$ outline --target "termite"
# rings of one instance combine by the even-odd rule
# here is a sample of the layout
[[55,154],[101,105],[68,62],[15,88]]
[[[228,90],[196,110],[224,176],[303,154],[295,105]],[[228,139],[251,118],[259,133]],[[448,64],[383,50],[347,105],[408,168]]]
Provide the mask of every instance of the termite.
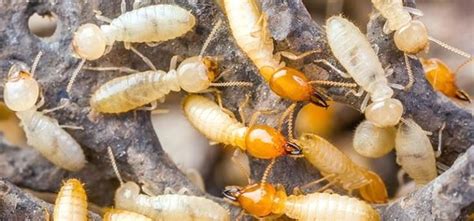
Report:
[[328,180],[330,185],[334,184],[342,187],[351,193],[354,190],[358,190],[363,199],[373,203],[385,203],[388,199],[387,191],[384,183],[378,175],[371,171],[356,164],[341,151],[323,138],[313,134],[306,133],[300,136],[295,142],[303,148],[304,157],[321,172],[324,178],[308,184],[309,186],[320,182],[323,180]]
[[[441,153],[440,146],[438,144],[438,152],[436,155],[428,137],[427,136],[427,132],[422,129],[417,123],[410,119],[402,119],[398,129],[395,141],[395,147],[397,158],[397,162],[403,169],[415,182],[419,186],[426,184],[437,177],[436,161],[435,157]],[[441,134],[440,132],[439,139],[441,139]],[[441,140],[438,141],[441,144]],[[440,131],[441,132],[443,127]]]
[[[27,144],[34,147],[47,159],[59,167],[72,171],[77,171],[84,167],[86,162],[84,154],[80,146],[62,127],[72,127],[70,126],[60,126],[56,120],[43,114],[60,108],[62,106],[48,110],[37,111],[44,103],[43,98],[36,106],[35,104],[39,96],[39,84],[34,78],[35,69],[42,54],[41,51],[36,58],[32,66],[31,73],[29,70],[20,68],[16,65],[12,66],[8,74],[7,81],[4,91],[4,99],[9,109],[15,110],[27,137]],[[17,97],[22,94],[25,97]]]
[[301,148],[294,143],[289,141],[278,131],[270,126],[262,125],[254,125],[254,120],[251,120],[250,126],[246,126],[227,114],[219,105],[207,98],[196,95],[188,95],[183,102],[183,109],[185,115],[194,127],[212,141],[237,147],[254,157],[262,159],[270,159],[284,155],[301,156]]
[[119,173],[111,147],[108,147],[108,153],[115,173],[120,182],[120,187],[116,190],[114,202],[117,209],[126,210],[141,214],[154,220],[180,220],[184,221],[201,220],[230,221],[230,214],[226,209],[213,201],[203,197],[174,194],[167,194],[152,196],[140,193],[141,189],[139,185],[132,181],[124,182]]
[[103,219],[105,221],[152,221],[152,219],[138,213],[133,212],[125,210],[117,209],[110,209],[104,214]]
[[96,16],[101,20],[111,24],[98,26],[92,23],[88,23],[80,26],[74,34],[72,42],[72,46],[76,55],[83,59],[73,74],[66,90],[70,92],[73,83],[79,71],[86,60],[94,60],[98,59],[108,52],[116,41],[123,41],[126,48],[131,50],[141,57],[152,70],[156,70],[151,61],[131,46],[131,43],[146,43],[151,45],[155,43],[173,39],[183,35],[189,31],[195,26],[196,20],[194,16],[187,10],[175,5],[164,4],[148,6],[127,12],[125,12],[125,7],[122,7],[122,14],[113,20],[102,16]]
[[312,53],[308,52],[298,56],[292,54],[288,52],[277,53],[277,57],[273,55],[274,44],[269,34],[265,16],[260,10],[254,0],[242,0],[238,1],[232,0],[224,0],[224,7],[232,33],[238,45],[255,64],[263,78],[268,82],[272,91],[280,97],[294,101],[309,101],[319,106],[328,107],[323,95],[312,87],[312,84],[320,83],[324,85],[324,82],[316,81],[310,81],[301,71],[288,67],[286,67],[284,63],[280,63],[280,54],[284,55],[292,59],[298,59]]
[[[403,105],[398,99],[392,98],[394,93],[389,84],[385,75],[385,72],[374,50],[371,46],[367,39],[355,25],[341,16],[333,16],[327,20],[326,25],[327,39],[333,54],[347,71],[349,76],[336,68],[326,60],[320,60],[335,70],[344,77],[352,77],[357,84],[368,93],[363,102],[360,110],[364,112],[367,119],[380,127],[387,127],[396,125],[399,121],[403,113]],[[369,95],[372,103],[367,106]]]
[[[458,71],[454,72],[441,60],[434,58],[430,59],[421,59],[422,64],[425,72],[425,76],[430,83],[436,90],[441,92],[445,95],[452,98],[458,98],[458,99],[470,102],[470,98],[468,94],[462,90],[456,85],[455,74]],[[456,69],[459,70],[465,63]]]
[[[232,82],[214,83],[217,72],[217,65],[215,59],[208,57],[203,57],[202,55],[220,26],[221,22],[220,19],[214,27],[202,48],[200,55],[185,59],[177,68],[178,56],[175,56],[171,59],[170,70],[167,72],[161,70],[140,72],[133,74],[116,78],[106,83],[94,92],[90,101],[90,105],[93,111],[101,113],[119,113],[129,111],[150,103],[155,103],[158,99],[162,99],[171,91],[179,91],[182,89],[187,92],[194,93],[205,91],[212,86],[251,86],[250,82]],[[99,70],[104,68],[98,68]]]
[[224,197],[242,208],[247,213],[257,218],[262,218],[269,217],[274,218],[284,214],[290,218],[298,220],[346,220],[375,221],[380,220],[380,215],[368,204],[355,198],[343,196],[337,194],[323,193],[318,192],[304,195],[288,195],[282,185],[273,185],[265,182],[267,170],[264,175],[261,183],[250,184],[244,187],[232,186],[226,188],[223,193]]
[[88,221],[87,197],[86,192],[83,187],[80,181],[76,179],[68,179],[61,188],[56,199],[54,208],[53,217],[54,221]]
[[385,155],[391,151],[395,146],[396,127],[386,127],[382,128],[375,125],[369,121],[365,120],[358,125],[354,135],[353,142],[353,146],[356,151],[361,155],[367,157],[374,158],[378,158]]

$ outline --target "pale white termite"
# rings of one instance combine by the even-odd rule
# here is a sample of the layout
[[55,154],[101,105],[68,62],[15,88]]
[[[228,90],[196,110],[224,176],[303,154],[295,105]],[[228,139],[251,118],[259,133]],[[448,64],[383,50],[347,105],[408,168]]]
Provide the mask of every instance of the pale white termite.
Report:
[[54,221],[88,221],[87,197],[86,192],[80,181],[76,179],[68,179],[61,188],[57,196],[54,207],[53,217]]
[[356,151],[363,156],[367,157],[376,158],[380,157],[390,152],[395,147],[395,143],[396,127],[386,127],[382,128],[375,125],[369,121],[365,120],[359,124],[355,132],[353,142],[353,146]]
[[73,73],[67,87],[67,92],[70,93],[73,84],[82,66],[86,60],[95,60],[101,57],[110,50],[115,41],[123,41],[126,49],[130,49],[144,60],[144,61],[152,70],[156,70],[152,62],[137,50],[131,46],[131,43],[146,43],[151,44],[176,38],[183,35],[192,29],[196,22],[195,17],[188,11],[176,5],[161,4],[149,6],[126,12],[124,7],[122,7],[122,15],[112,20],[101,16],[97,17],[111,24],[98,26],[92,23],[88,23],[80,26],[74,34],[72,44],[75,54],[80,57],[82,61]]
[[196,220],[209,221],[213,220],[218,221],[230,221],[230,215],[227,210],[215,202],[203,197],[175,194],[165,194],[156,196],[152,196],[140,193],[141,189],[136,183],[128,181],[124,183],[119,173],[111,148],[109,146],[108,151],[111,160],[113,168],[121,184],[119,188],[116,190],[114,202],[116,208],[130,211],[144,215],[155,220],[176,220],[189,221]]
[[140,214],[133,212],[125,210],[117,209],[110,209],[104,214],[103,219],[105,221],[152,221],[152,219]]
[[[403,105],[398,99],[392,98],[394,92],[390,87],[381,64],[374,50],[371,46],[367,39],[353,23],[339,16],[333,16],[326,21],[326,29],[328,42],[334,55],[358,85],[362,87],[370,96],[372,103],[365,108],[368,101],[368,96],[365,97],[361,110],[365,111],[365,115],[368,120],[380,127],[395,126],[399,121],[403,112]],[[323,61],[331,67],[333,67],[328,61]],[[338,70],[339,73],[347,77],[346,74]]]
[[402,119],[398,129],[395,141],[395,146],[397,158],[397,162],[414,181],[418,185],[422,185],[426,184],[432,180],[437,176],[436,162],[435,155],[433,148],[427,134],[417,123],[410,119]]
[[[37,150],[47,159],[59,167],[72,171],[78,171],[85,165],[86,161],[82,150],[79,144],[58,124],[57,120],[47,116],[42,112],[36,110],[43,104],[34,105],[39,95],[39,86],[33,75],[41,54],[40,52],[35,61],[31,73],[27,70],[14,65],[10,70],[7,82],[4,89],[4,99],[8,108],[12,110],[16,110],[16,114],[20,120],[26,135],[28,144]],[[24,95],[24,99],[19,97],[17,94]]]

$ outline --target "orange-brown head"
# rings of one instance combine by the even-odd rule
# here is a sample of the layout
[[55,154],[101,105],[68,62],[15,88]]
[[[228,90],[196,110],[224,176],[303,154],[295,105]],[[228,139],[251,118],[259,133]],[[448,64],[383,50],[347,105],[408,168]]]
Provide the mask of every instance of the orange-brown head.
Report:
[[314,91],[309,81],[303,73],[295,69],[287,67],[283,67],[275,71],[269,80],[270,87],[275,93],[281,97],[294,101],[310,101],[319,106],[328,107],[328,106],[323,96],[316,91]]
[[249,128],[245,138],[246,151],[252,156],[262,159],[270,159],[278,157],[284,155],[288,154],[294,156],[300,156],[302,153],[302,149],[296,144],[289,141],[279,132],[275,129],[271,127],[264,125],[256,125]]
[[242,188],[236,186],[226,187],[223,193],[225,198],[232,201],[238,203],[241,208],[251,215],[258,217],[263,217],[268,216],[274,214],[282,214],[284,209],[284,205],[287,196],[285,191],[281,188],[277,188],[277,189],[270,184],[264,183],[257,183]]
[[375,173],[371,171],[367,171],[365,174],[366,179],[367,179],[371,182],[359,189],[359,192],[363,199],[371,203],[386,203],[388,200],[388,195],[385,184],[384,183],[382,179]]

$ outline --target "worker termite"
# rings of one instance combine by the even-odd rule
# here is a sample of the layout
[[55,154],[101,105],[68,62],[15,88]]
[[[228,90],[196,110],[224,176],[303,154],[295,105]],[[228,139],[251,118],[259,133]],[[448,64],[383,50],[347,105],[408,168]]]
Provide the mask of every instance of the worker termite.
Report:
[[126,12],[125,6],[121,8],[123,14],[113,20],[100,16],[98,18],[111,24],[99,26],[89,23],[80,26],[74,34],[72,44],[75,54],[80,57],[82,61],[73,74],[67,88],[68,94],[72,87],[74,81],[85,60],[95,60],[101,57],[110,50],[115,41],[123,41],[126,48],[131,50],[141,57],[152,70],[157,71],[151,61],[131,46],[131,43],[144,43],[151,44],[176,38],[183,35],[193,28],[196,22],[195,17],[188,11],[176,5],[161,4],[149,6]]
[[269,34],[265,16],[260,10],[256,4],[255,0],[243,0],[239,1],[229,0],[224,0],[224,6],[231,30],[234,37],[239,46],[255,64],[263,78],[268,82],[272,91],[279,96],[294,101],[310,101],[319,106],[327,107],[325,96],[312,87],[312,84],[338,84],[343,82],[317,81],[311,81],[301,72],[290,67],[286,67],[284,63],[280,63],[280,55],[284,55],[289,58],[295,60],[315,52],[311,51],[298,56],[292,54],[288,52],[282,52],[278,53],[274,57],[273,52],[274,47],[273,42]]
[[177,68],[178,56],[175,56],[171,59],[170,70],[166,72],[160,70],[156,71],[146,71],[116,78],[106,83],[94,92],[90,101],[90,105],[93,111],[103,113],[118,113],[125,112],[156,101],[165,97],[171,91],[178,91],[182,89],[188,92],[193,93],[201,92],[206,90],[212,86],[251,86],[250,82],[232,82],[214,83],[217,69],[215,60],[210,57],[204,57],[202,56],[214,35],[220,26],[221,22],[220,19],[214,27],[202,48],[200,55],[185,59]]
[[108,151],[112,164],[114,170],[121,184],[119,188],[115,191],[115,208],[131,211],[148,217],[154,220],[181,220],[185,221],[198,220],[209,220],[230,221],[230,216],[228,211],[218,204],[213,201],[203,197],[174,194],[169,194],[165,193],[164,195],[152,196],[140,193],[140,187],[136,183],[128,181],[124,183],[119,173],[112,150],[108,146]]
[[[426,184],[437,177],[436,162],[435,156],[441,154],[441,140],[439,140],[438,151],[436,155],[429,139],[427,136],[427,132],[422,129],[417,123],[410,119],[402,119],[398,129],[395,141],[395,147],[397,158],[397,162],[403,169],[415,182],[418,186]],[[441,139],[441,132],[444,126],[440,130],[439,139]]]
[[324,178],[323,178],[307,185],[312,185],[320,182],[323,180],[328,180],[330,185],[334,184],[342,187],[351,193],[354,190],[358,190],[362,198],[372,203],[385,203],[388,199],[387,191],[384,183],[378,175],[371,171],[359,166],[338,149],[326,140],[316,135],[307,133],[300,136],[295,142],[303,148],[303,153],[306,159],[321,172]]
[[380,220],[380,216],[369,204],[354,198],[346,196],[342,196],[337,194],[323,193],[318,192],[304,195],[288,195],[282,185],[273,186],[272,184],[266,183],[265,179],[267,172],[266,172],[260,183],[251,184],[245,187],[231,186],[226,188],[223,193],[225,198],[238,205],[247,213],[257,218],[274,217],[280,216],[284,214],[290,218],[298,220],[348,220],[373,221]]
[[56,199],[53,216],[54,221],[88,221],[87,197],[86,192],[83,187],[80,181],[76,179],[68,179],[61,188]]
[[[34,73],[42,53],[40,52],[36,58],[32,66],[31,73],[26,69],[22,69],[15,65],[10,69],[4,91],[4,100],[6,101],[7,107],[13,110],[17,110],[16,113],[26,134],[28,145],[32,146],[36,149],[47,159],[59,167],[72,171],[78,171],[85,165],[86,161],[82,150],[80,146],[62,127],[72,127],[70,126],[60,126],[56,120],[43,114],[61,108],[61,106],[49,110],[37,111],[44,103],[43,98],[35,107],[35,103],[39,95],[39,87],[38,83],[34,78]],[[25,97],[17,97],[21,95]]]
[[[455,80],[455,72],[451,71],[447,65],[442,61],[438,59],[432,58],[430,59],[421,59],[422,64],[425,72],[425,76],[430,83],[436,90],[441,92],[445,95],[449,97],[456,98],[466,101],[470,102],[470,98],[468,94],[462,90],[457,87]],[[456,69],[459,70],[465,63]]]
[[104,214],[103,219],[105,221],[152,221],[152,219],[138,213],[133,212],[125,210],[117,209],[108,209],[106,213]]
[[224,112],[222,108],[214,102],[204,97],[196,95],[188,95],[183,102],[183,109],[185,115],[194,127],[212,141],[237,147],[254,157],[264,159],[269,159],[288,154],[294,156],[301,156],[301,150],[299,146],[294,143],[289,141],[279,132],[274,128],[264,125],[254,125],[255,116],[248,127],[241,123]]
[[[347,71],[349,75],[339,70],[325,60],[319,60],[334,69],[344,77],[352,77],[357,84],[368,93],[363,102],[360,111],[364,112],[367,119],[380,127],[395,126],[399,121],[403,112],[403,105],[398,99],[392,98],[394,92],[390,87],[381,64],[374,50],[369,43],[367,39],[353,23],[339,16],[333,16],[326,21],[326,29],[328,42],[334,55]],[[369,95],[372,103],[367,106]]]
[[382,156],[390,152],[395,146],[396,127],[379,127],[375,125],[369,121],[365,120],[359,124],[354,134],[353,142],[353,146],[356,151],[361,155],[367,157],[373,158],[377,158]]

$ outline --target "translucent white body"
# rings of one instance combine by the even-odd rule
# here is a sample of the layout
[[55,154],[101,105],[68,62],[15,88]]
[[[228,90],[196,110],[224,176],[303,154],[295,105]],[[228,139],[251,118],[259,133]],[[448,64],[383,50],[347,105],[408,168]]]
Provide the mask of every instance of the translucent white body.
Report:
[[396,129],[393,127],[386,127],[384,128],[378,127],[369,121],[365,120],[359,124],[354,134],[353,145],[354,149],[361,155],[366,157],[377,158],[382,156],[390,152],[395,146],[395,141]]
[[401,122],[398,129],[395,144],[397,158],[397,162],[415,182],[418,185],[422,185],[426,184],[435,178],[437,175],[436,163],[434,151],[429,139],[423,129],[411,119],[406,119]]
[[[272,39],[262,14],[256,4],[255,0],[224,0],[224,7],[232,33],[238,45],[247,55],[259,69],[266,67],[276,70],[280,67],[279,60],[275,59],[273,55],[273,50],[274,48]],[[268,80],[270,76],[263,76]]]
[[333,16],[327,20],[326,27],[328,42],[334,55],[358,85],[362,87],[370,96],[373,103],[368,106],[366,112],[366,117],[374,123],[381,127],[393,126],[397,124],[403,112],[403,106],[400,101],[392,98],[393,91],[388,84],[384,71],[378,58],[367,39],[353,23],[339,16]]
[[203,220],[229,221],[230,217],[229,212],[218,204],[211,200],[202,197],[170,194],[155,196],[151,197],[143,194],[139,194],[140,189],[138,185],[131,182],[127,182],[120,187],[116,192],[115,199],[115,204],[116,208],[129,210],[146,216],[151,218],[154,220],[171,220],[190,221]]
[[90,105],[94,111],[101,113],[120,113],[129,111],[137,108],[162,98],[172,91],[179,91],[182,89],[188,92],[193,93],[208,89],[212,80],[208,73],[208,69],[200,57],[196,56],[187,59],[182,62],[176,70],[170,70],[168,73],[163,71],[151,71],[141,72],[116,78],[107,82],[94,92],[90,101]]
[[15,64],[11,67],[9,72],[7,81],[4,88],[3,95],[4,101],[8,108],[14,111],[22,111],[27,110],[34,106],[39,95],[39,87],[38,83],[35,79],[31,77],[30,73],[25,70],[25,68]]
[[54,221],[88,221],[87,199],[87,195],[82,185],[79,180],[73,179],[69,179],[61,188],[55,201],[53,217]]
[[374,7],[388,20],[386,25],[389,31],[394,31],[399,29],[408,24],[412,19],[409,13],[404,8],[402,0],[372,0]]
[[193,126],[209,139],[216,142],[238,147],[244,150],[246,149],[245,140],[245,135],[248,129],[241,123],[227,114],[214,102],[204,97],[196,95],[189,95],[183,102],[183,107],[184,113]]
[[115,209],[109,209],[104,215],[103,220],[106,221],[152,221],[152,219],[140,214],[133,212],[125,210]]
[[83,168],[86,162],[84,154],[79,144],[65,131],[61,128],[56,120],[50,117],[46,116],[41,112],[35,111],[37,109],[33,108],[29,110],[18,112],[16,114],[20,120],[26,135],[28,145],[32,146],[42,154],[47,159],[57,166],[72,171],[77,171]]
[[341,220],[364,221],[375,221],[380,220],[380,216],[369,204],[351,197],[343,196],[337,194],[321,193],[313,193],[311,194],[298,196],[294,195],[288,196],[285,205],[284,212],[288,217],[299,220],[316,221]]

